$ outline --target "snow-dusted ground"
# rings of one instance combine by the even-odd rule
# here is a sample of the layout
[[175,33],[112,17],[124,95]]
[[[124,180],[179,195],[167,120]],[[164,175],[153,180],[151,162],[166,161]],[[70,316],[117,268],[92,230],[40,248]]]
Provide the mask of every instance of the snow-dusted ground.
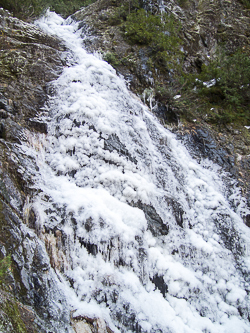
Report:
[[[157,120],[138,99],[128,91],[123,80],[117,76],[113,68],[96,56],[87,54],[83,48],[77,23],[65,21],[54,13],[49,13],[36,23],[48,33],[55,34],[64,40],[70,50],[68,63],[71,64],[53,84],[55,91],[47,106],[48,135],[42,141],[31,144],[27,152],[31,154],[34,148],[40,151],[36,159],[40,169],[36,186],[42,190],[34,200],[33,205],[38,217],[39,228],[56,229],[61,230],[64,236],[64,254],[68,264],[66,271],[60,274],[64,290],[75,316],[102,317],[115,332],[215,332],[236,333],[250,332],[249,284],[247,277],[250,265],[250,233],[240,217],[246,210],[237,188],[234,193],[234,200],[238,206],[237,212],[232,210],[227,200],[227,190],[221,179],[222,171],[208,160],[198,164],[168,130],[162,127]],[[145,207],[164,229],[163,235],[156,227],[150,227],[143,211],[137,207]]]

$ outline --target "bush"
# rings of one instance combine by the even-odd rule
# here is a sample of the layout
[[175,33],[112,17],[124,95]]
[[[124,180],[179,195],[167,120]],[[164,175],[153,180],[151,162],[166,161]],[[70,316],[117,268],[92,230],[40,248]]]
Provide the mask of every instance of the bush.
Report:
[[250,120],[250,109],[249,105],[250,101],[250,58],[247,52],[243,49],[236,51],[236,53],[228,55],[223,52],[219,52],[216,59],[210,62],[208,66],[202,64],[201,72],[198,76],[193,74],[191,83],[197,87],[198,94],[202,97],[206,98],[209,103],[216,105],[221,109],[220,113],[215,118],[220,120],[220,122],[230,122],[243,119],[245,121]]
[[150,47],[153,60],[159,65],[165,69],[169,69],[173,68],[177,69],[182,67],[182,63],[184,56],[183,52],[181,52],[181,46],[182,42],[178,35],[181,27],[179,23],[174,18],[172,15],[163,14],[162,16],[149,13],[142,9],[128,15],[127,20],[124,24],[123,28],[124,32],[124,36],[131,44],[138,44]]
[[83,7],[95,2],[95,0],[0,0],[0,6],[12,12],[14,16],[24,20],[30,20],[38,17],[44,13],[47,8],[50,8],[51,10],[63,15],[63,16],[67,16],[72,14],[76,11]]

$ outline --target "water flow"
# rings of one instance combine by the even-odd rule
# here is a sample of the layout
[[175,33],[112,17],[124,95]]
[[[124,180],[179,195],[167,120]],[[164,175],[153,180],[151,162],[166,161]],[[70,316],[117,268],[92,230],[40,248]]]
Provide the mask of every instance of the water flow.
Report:
[[249,231],[242,221],[240,215],[245,209],[239,194],[234,194],[241,203],[237,212],[232,211],[226,197],[226,188],[221,180],[220,169],[207,161],[197,164],[173,134],[161,126],[157,120],[138,99],[128,91],[123,80],[117,76],[114,69],[96,56],[87,54],[82,47],[81,32],[74,22],[65,21],[54,13],[49,13],[36,23],[46,31],[63,39],[70,50],[68,63],[72,64],[65,68],[61,76],[53,83],[54,93],[47,105],[48,134],[40,150],[39,161],[40,173],[37,180],[37,187],[41,190],[33,202],[37,217],[37,231],[46,242],[52,264],[64,285],[64,290],[75,317],[103,318],[114,332],[249,332],[249,255],[247,251],[249,244]]

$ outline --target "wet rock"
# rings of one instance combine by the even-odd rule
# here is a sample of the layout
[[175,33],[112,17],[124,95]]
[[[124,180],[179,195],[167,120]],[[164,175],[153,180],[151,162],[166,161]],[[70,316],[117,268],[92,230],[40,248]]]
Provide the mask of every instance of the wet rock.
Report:
[[121,142],[119,138],[116,134],[113,134],[108,137],[109,138],[104,140],[104,149],[110,151],[110,152],[117,151],[119,154],[124,156],[132,162],[136,164],[137,164],[137,162],[135,158],[133,158],[126,148],[124,144],[122,143]]
[[41,133],[47,134],[47,124],[43,122],[42,122],[39,120],[33,119],[29,119],[28,123],[29,127]]
[[213,137],[211,132],[204,127],[196,127],[192,127],[192,129],[185,132],[184,135],[178,131],[178,137],[183,140],[186,145],[195,158],[207,158],[211,159],[211,160],[229,171],[233,171],[234,163],[234,156],[230,156],[227,151],[220,146]]
[[184,217],[183,219],[184,212],[183,208],[182,208],[180,203],[178,203],[175,199],[167,197],[166,199],[165,199],[168,204],[171,208],[177,224],[182,228],[184,227]]
[[52,80],[58,77],[62,69],[61,51],[65,50],[64,46],[55,38],[47,35],[34,25],[26,23],[11,16],[7,11],[0,9],[0,29],[1,31],[0,42],[2,50],[0,57],[0,73],[1,77],[0,92],[0,109],[1,109],[15,116],[15,121],[24,126],[30,126],[25,121],[31,117],[35,117],[44,103],[47,97],[46,86]]
[[4,141],[6,137],[5,132],[5,127],[3,122],[1,122],[0,125],[0,139],[4,139]]
[[2,135],[0,134],[1,137],[5,140],[9,142],[16,143],[21,143],[21,141],[25,139],[23,132],[23,127],[21,126],[16,122],[9,118],[7,119],[2,120],[1,124],[2,128]]
[[250,228],[250,214],[248,214],[247,216],[246,214],[245,221],[246,225]]
[[153,284],[154,283],[157,289],[162,293],[163,297],[165,297],[165,296],[168,291],[168,287],[165,282],[163,277],[158,275],[157,273],[151,280]]
[[169,231],[169,226],[165,224],[159,215],[156,211],[154,207],[143,203],[139,201],[136,203],[131,204],[135,207],[137,207],[143,211],[145,215],[145,217],[148,223],[148,228],[152,233],[154,236],[158,236],[167,235]]
[[[14,320],[6,307],[0,305],[0,316],[3,320],[1,330],[12,332],[32,332],[67,332],[70,324],[70,313],[64,297],[57,286],[57,278],[51,266],[47,252],[36,234],[36,220],[35,211],[29,208],[28,198],[34,194],[32,187],[32,177],[36,174],[37,167],[35,159],[24,155],[20,147],[20,143],[27,140],[27,132],[36,130],[46,134],[46,124],[37,122],[36,118],[47,97],[47,88],[51,80],[56,79],[62,70],[61,52],[65,49],[56,38],[48,36],[32,24],[25,23],[13,17],[6,11],[0,9],[0,28],[1,32],[0,41],[1,48],[0,61],[0,73],[1,77],[0,90],[0,225],[0,244],[4,245],[6,255],[11,255],[13,273],[6,281],[5,288],[11,287],[6,298],[16,311]],[[0,299],[4,297],[2,289],[0,289]],[[15,320],[19,318],[19,325]],[[32,232],[28,227],[34,228]]]
[[13,107],[13,103],[12,101],[7,99],[4,95],[0,93],[0,109],[2,109],[9,113],[12,113],[14,109]]

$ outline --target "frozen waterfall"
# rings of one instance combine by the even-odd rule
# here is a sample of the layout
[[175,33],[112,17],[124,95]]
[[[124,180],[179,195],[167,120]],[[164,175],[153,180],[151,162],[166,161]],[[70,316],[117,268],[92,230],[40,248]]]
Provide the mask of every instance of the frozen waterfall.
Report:
[[37,24],[48,33],[55,34],[64,41],[69,50],[67,63],[61,75],[53,84],[53,92],[42,116],[48,124],[48,134],[30,142],[27,153],[36,156],[39,169],[35,187],[40,190],[32,202],[37,218],[37,232],[46,245],[51,264],[58,276],[74,317],[101,318],[113,332],[160,332],[164,333],[211,332],[239,333],[250,332],[249,270],[250,266],[250,232],[241,219],[246,209],[236,188],[233,195],[239,203],[237,211],[229,206],[227,188],[221,178],[222,171],[210,161],[203,161],[199,164],[191,158],[185,147],[166,129],[158,121],[142,102],[128,91],[122,78],[118,77],[112,67],[97,56],[88,54],[82,47],[81,31],[75,23],[48,12]]

